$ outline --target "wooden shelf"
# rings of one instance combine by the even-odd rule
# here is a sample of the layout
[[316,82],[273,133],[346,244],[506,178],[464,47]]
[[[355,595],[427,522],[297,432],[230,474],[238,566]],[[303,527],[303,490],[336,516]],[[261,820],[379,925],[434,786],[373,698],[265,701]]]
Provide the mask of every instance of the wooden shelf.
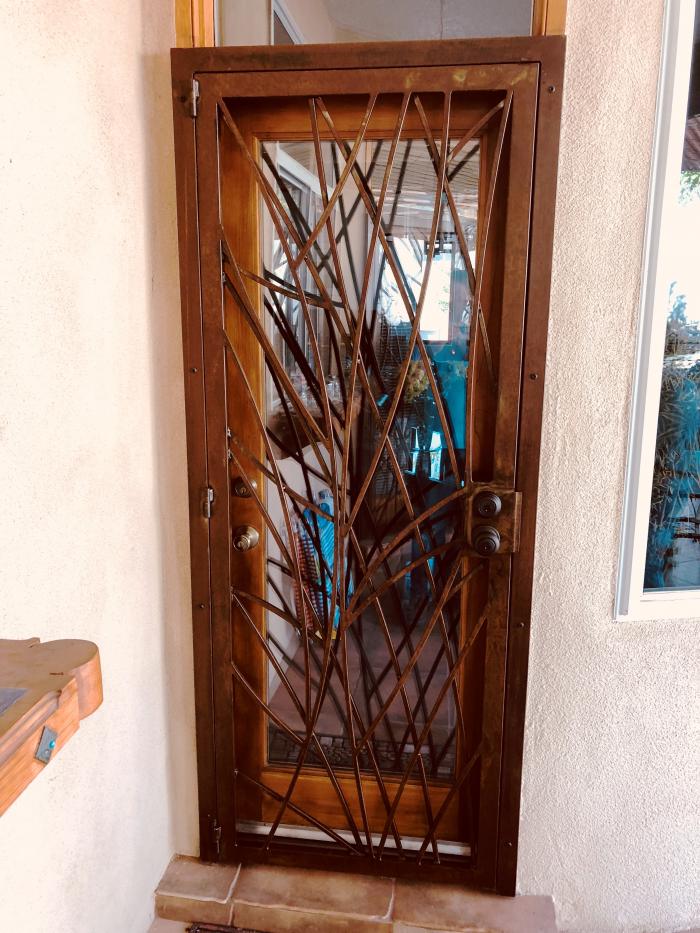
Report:
[[[37,775],[42,771],[79,727],[80,720],[91,714],[102,703],[102,684],[98,647],[91,642],[78,640],[60,640],[43,643],[37,638],[25,640],[0,640],[0,816]],[[36,757],[42,743],[44,761]]]

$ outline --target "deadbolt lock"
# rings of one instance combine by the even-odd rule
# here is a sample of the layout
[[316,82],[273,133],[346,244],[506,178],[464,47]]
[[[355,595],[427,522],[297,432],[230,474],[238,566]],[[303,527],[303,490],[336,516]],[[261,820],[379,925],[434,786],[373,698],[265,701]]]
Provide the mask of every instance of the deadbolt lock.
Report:
[[519,550],[520,530],[521,494],[509,488],[490,483],[474,483],[467,507],[467,536],[470,547],[479,555],[485,557],[514,553]]
[[239,476],[234,479],[232,488],[234,496],[241,498],[251,498],[253,491],[257,491],[257,482],[254,480],[247,481],[240,476]]
[[237,551],[242,552],[248,551],[253,549],[259,544],[259,532],[252,525],[244,525],[236,528],[233,533],[233,546]]
[[497,553],[499,549],[501,541],[501,535],[495,527],[488,525],[482,525],[475,527],[473,535],[473,545],[476,552],[482,556],[490,556]]
[[502,504],[500,496],[492,490],[483,490],[476,495],[474,499],[474,509],[477,515],[483,518],[492,518],[499,515],[502,508]]

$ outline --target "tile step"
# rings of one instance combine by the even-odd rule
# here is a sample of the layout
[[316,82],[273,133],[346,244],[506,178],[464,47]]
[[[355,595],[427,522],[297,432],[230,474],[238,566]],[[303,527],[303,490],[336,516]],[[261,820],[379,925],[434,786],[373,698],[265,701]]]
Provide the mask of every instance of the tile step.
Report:
[[176,856],[169,865],[156,891],[156,914],[161,920],[188,924],[199,922],[261,933],[557,933],[552,898],[544,896],[522,896],[511,898],[477,892],[459,886],[407,881],[390,878],[263,865],[211,865],[190,857]]

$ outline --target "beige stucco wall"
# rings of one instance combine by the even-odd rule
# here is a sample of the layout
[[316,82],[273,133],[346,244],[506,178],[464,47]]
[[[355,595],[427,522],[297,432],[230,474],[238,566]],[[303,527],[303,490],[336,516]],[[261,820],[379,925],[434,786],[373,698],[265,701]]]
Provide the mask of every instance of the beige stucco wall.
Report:
[[523,790],[519,884],[521,891],[553,893],[561,929],[578,933],[678,930],[700,923],[698,701],[698,620],[613,623],[612,614],[640,283],[640,269],[661,30],[662,0],[569,0],[569,39],[554,261]]
[[152,891],[174,850],[196,851],[196,805],[183,406],[168,49],[174,42],[172,0],[107,0],[83,5],[55,0],[1,1],[0,44],[4,75],[0,88],[0,291],[2,362],[0,367],[1,485],[0,633],[4,637],[80,637],[96,641],[102,652],[105,702],[0,820],[0,930],[21,933],[145,933],[153,907]]

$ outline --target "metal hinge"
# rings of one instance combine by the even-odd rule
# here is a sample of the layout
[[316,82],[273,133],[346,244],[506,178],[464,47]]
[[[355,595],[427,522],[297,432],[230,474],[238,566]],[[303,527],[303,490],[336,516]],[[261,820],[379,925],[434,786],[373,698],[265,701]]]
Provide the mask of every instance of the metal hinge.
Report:
[[211,822],[212,842],[217,857],[220,853],[222,829],[216,819],[212,818]]
[[214,488],[207,486],[204,489],[202,497],[202,508],[203,514],[206,519],[210,519],[212,515],[212,508],[215,496]]
[[198,116],[198,103],[200,95],[200,89],[199,82],[196,78],[192,78],[190,87],[185,96],[184,101],[187,111],[190,117],[195,118]]

